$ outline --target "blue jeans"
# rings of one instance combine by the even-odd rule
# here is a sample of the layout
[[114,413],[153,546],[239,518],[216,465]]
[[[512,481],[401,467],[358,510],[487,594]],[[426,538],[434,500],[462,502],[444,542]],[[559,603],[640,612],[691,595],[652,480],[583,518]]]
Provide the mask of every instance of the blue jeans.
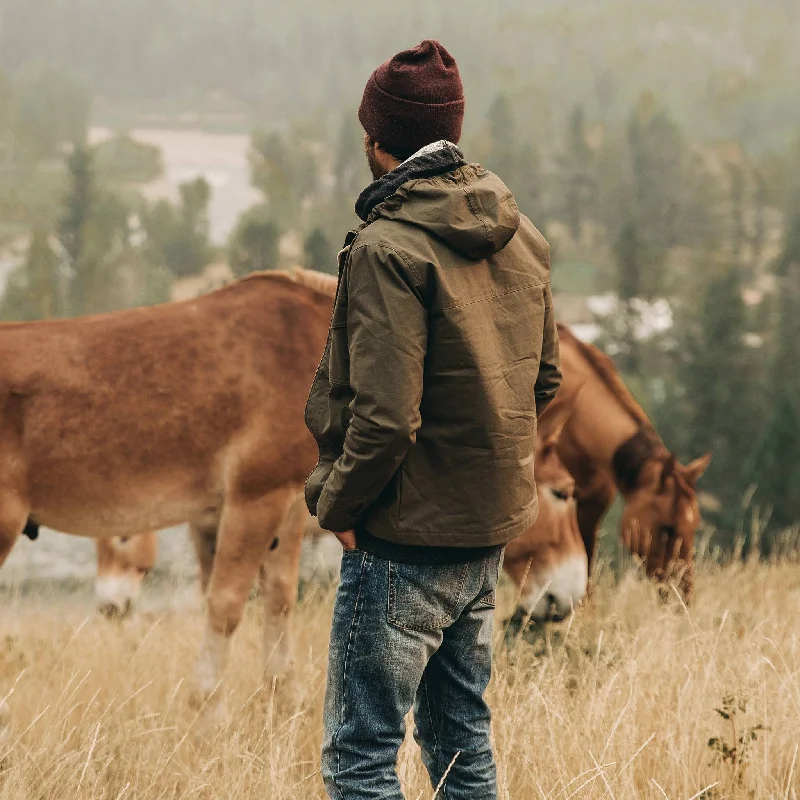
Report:
[[334,608],[325,706],[322,775],[331,800],[403,800],[396,769],[397,755],[405,733],[404,718],[413,703],[416,739],[434,788],[448,774],[438,796],[450,800],[495,800],[497,795],[495,766],[490,738],[490,713],[483,696],[491,675],[494,603],[501,553],[462,565],[414,565],[390,562],[354,549],[343,554],[341,580]]

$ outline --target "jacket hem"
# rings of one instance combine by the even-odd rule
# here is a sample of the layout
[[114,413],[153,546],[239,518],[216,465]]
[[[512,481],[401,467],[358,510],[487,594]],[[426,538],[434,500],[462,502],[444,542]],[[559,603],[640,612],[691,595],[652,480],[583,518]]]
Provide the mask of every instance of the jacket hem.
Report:
[[526,532],[537,521],[539,509],[537,500],[528,508],[524,514],[510,525],[490,532],[477,532],[473,535],[455,534],[453,530],[432,532],[426,531],[391,530],[383,528],[368,521],[366,526],[372,536],[397,544],[462,548],[487,547],[506,544]]

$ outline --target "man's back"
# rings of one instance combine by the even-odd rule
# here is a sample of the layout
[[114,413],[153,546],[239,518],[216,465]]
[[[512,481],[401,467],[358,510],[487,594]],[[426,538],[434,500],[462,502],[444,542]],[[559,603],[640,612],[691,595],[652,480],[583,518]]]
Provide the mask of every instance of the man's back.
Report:
[[[376,307],[387,290],[379,284],[404,280],[428,318],[422,386],[400,385],[398,371],[385,364],[349,363],[334,379],[357,383],[367,370],[374,381],[377,369],[392,405],[400,392],[421,393],[415,442],[409,447],[399,469],[360,521],[370,534],[396,543],[435,546],[474,547],[504,543],[528,528],[536,517],[536,496],[531,467],[536,437],[537,383],[545,345],[545,365],[553,364],[555,341],[550,301],[548,244],[530,221],[520,215],[512,194],[497,176],[477,165],[464,165],[439,176],[412,180],[371,210],[370,221],[353,242],[342,276],[343,285],[335,317],[346,320],[353,291],[365,294],[358,304]],[[410,314],[382,332],[413,360],[418,342]],[[344,364],[344,337],[333,335],[332,365]]]

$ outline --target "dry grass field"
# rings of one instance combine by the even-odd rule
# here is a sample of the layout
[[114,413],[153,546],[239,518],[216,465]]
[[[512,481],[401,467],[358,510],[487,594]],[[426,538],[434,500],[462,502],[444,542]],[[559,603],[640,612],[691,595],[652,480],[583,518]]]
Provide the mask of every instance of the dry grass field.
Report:
[[[661,605],[653,588],[631,572],[616,585],[603,575],[590,607],[537,641],[519,641],[509,654],[498,637],[496,675],[490,690],[502,797],[515,800],[749,798],[797,799],[800,783],[800,565],[779,563],[701,567],[695,606],[687,612],[678,601]],[[261,680],[260,607],[254,602],[235,640],[232,664],[221,690],[228,715],[214,722],[192,700],[192,667],[203,624],[202,609],[146,611],[127,623],[112,625],[74,601],[7,596],[0,612],[0,696],[10,695],[0,743],[0,800],[179,798],[295,800],[324,797],[318,772],[323,683],[332,588],[307,591],[299,611],[296,671],[282,683]],[[399,768],[408,798],[428,798],[432,795],[412,741],[402,750]],[[502,615],[514,601],[511,588],[504,587]]]

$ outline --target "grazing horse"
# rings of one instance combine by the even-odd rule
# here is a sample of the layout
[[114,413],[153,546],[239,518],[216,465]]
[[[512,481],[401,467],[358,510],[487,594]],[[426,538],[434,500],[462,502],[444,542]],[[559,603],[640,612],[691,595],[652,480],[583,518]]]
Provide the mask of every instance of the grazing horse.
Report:
[[558,395],[542,419],[535,455],[535,477],[539,501],[539,516],[531,529],[506,545],[503,566],[519,590],[519,599],[511,622],[516,628],[529,622],[560,621],[567,617],[580,603],[586,594],[588,579],[588,558],[578,526],[574,495],[575,481],[560,459],[557,448],[561,433],[573,409],[578,396],[566,400]]
[[120,537],[188,522],[200,537],[213,528],[218,537],[208,584],[208,622],[198,661],[200,692],[211,693],[219,680],[253,580],[264,565],[265,645],[271,671],[285,670],[290,655],[285,617],[295,602],[296,584],[289,567],[301,540],[301,518],[291,510],[318,454],[303,421],[304,402],[327,337],[336,278],[312,272],[255,274],[197,299],[82,318],[0,325],[0,565],[21,533],[40,525],[97,538]]
[[109,618],[124,618],[130,614],[140,591],[142,580],[154,568],[157,554],[157,536],[154,531],[131,536],[116,536],[108,538],[100,538],[96,540],[97,557],[97,573],[95,581],[95,590],[99,611]]
[[694,536],[701,519],[695,488],[712,457],[708,453],[683,467],[664,445],[644,411],[624,384],[610,359],[594,346],[580,341],[564,326],[559,326],[564,381],[559,396],[564,401],[581,393],[561,434],[558,447],[560,457],[576,481],[577,515],[591,570],[594,559],[597,529],[619,490],[625,502],[621,523],[621,533],[624,544],[643,561],[647,575],[661,582],[677,577],[684,597],[689,600],[693,590],[693,556]]
[[[574,495],[574,480],[558,457],[557,446],[560,435],[575,403],[557,398],[552,411],[539,431],[535,456],[535,477],[539,499],[539,518],[530,529],[507,545],[502,565],[520,591],[519,602],[512,621],[520,626],[530,620],[537,622],[564,619],[580,604],[586,592],[588,579],[587,556],[577,523]],[[100,540],[97,545],[108,547],[108,557],[126,577],[124,585],[114,584],[117,593],[113,601],[105,599],[106,613],[115,616],[129,611],[143,576],[143,571],[130,566],[126,569],[125,550],[118,545],[114,548]],[[205,593],[210,582],[217,543],[217,534],[213,526],[203,527],[193,524],[190,528],[200,567],[201,588]],[[283,558],[283,591],[272,596],[286,599],[296,588],[300,554],[295,541],[282,541],[281,546],[292,547],[292,556]],[[302,503],[297,503],[289,512],[301,515],[305,536],[318,540],[332,535],[321,530],[307,514]],[[139,540],[139,551],[153,556],[157,538],[152,532],[129,538],[130,548]],[[299,530],[295,521],[289,523],[290,531]],[[292,606],[287,602],[285,611],[289,612]],[[106,599],[111,592],[106,591],[102,596]],[[262,581],[267,573],[262,569]],[[287,620],[287,635],[291,620]]]

